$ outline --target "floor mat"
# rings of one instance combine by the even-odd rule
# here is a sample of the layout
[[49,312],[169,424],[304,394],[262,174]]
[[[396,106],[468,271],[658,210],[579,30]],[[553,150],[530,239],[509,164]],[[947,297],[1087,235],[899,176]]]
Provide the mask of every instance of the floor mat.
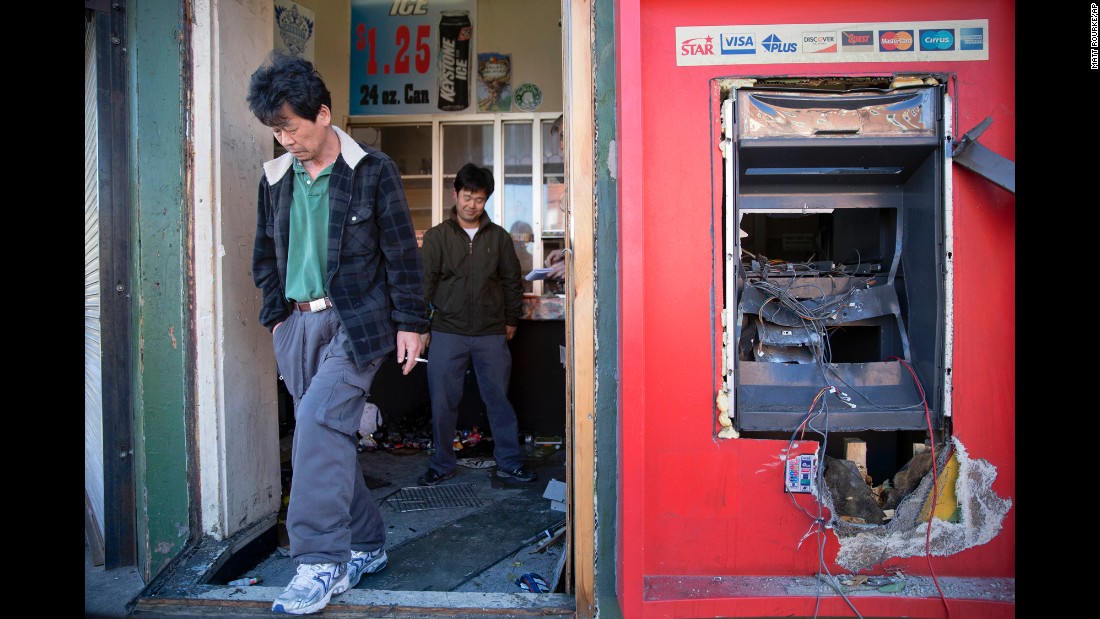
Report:
[[405,512],[458,507],[478,507],[483,503],[475,494],[473,484],[443,484],[435,486],[402,488],[387,498],[385,502],[396,511]]

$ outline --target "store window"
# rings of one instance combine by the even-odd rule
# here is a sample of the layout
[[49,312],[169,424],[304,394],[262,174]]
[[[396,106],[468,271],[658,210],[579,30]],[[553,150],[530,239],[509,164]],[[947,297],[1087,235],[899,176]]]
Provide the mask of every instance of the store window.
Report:
[[[492,169],[496,187],[485,208],[492,220],[511,232],[524,273],[541,264],[546,254],[563,246],[565,219],[564,167],[557,139],[552,139],[550,128],[559,113],[522,114],[521,113],[470,115],[458,120],[438,116],[369,118],[353,118],[347,130],[352,137],[390,155],[398,163],[418,238],[430,227],[442,221],[454,203],[453,182],[457,170],[469,162]],[[540,295],[546,283],[542,281],[525,282],[525,291]]]
[[[560,119],[546,120],[541,124],[543,162],[541,179],[543,200],[542,217],[542,245],[543,255],[564,247],[564,238],[567,221],[568,203],[568,195],[566,191],[564,140]],[[552,129],[557,123],[557,131]]]
[[408,124],[376,125],[353,129],[351,134],[356,140],[386,153],[395,161],[402,176],[404,188],[415,228],[420,231],[430,227],[432,219],[432,186],[431,153],[432,125],[427,123]]

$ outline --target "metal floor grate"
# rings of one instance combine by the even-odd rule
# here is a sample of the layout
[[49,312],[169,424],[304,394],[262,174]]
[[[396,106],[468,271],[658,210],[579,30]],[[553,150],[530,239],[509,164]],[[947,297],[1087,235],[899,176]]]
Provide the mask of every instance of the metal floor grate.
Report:
[[438,486],[424,487],[410,487],[402,488],[385,500],[398,512],[407,512],[456,507],[478,507],[482,505],[482,501],[474,493],[473,484],[447,484]]

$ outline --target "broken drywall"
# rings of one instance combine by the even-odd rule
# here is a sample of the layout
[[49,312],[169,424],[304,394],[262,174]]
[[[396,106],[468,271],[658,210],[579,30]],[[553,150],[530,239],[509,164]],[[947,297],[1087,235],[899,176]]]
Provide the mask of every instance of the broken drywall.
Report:
[[[989,541],[999,533],[1005,516],[1012,505],[1012,500],[999,497],[991,488],[997,474],[996,467],[987,461],[970,459],[961,441],[953,437],[954,453],[959,465],[959,476],[956,491],[961,517],[958,523],[933,518],[928,553],[937,556],[948,556]],[[884,526],[856,526],[839,521],[833,523],[841,545],[835,563],[854,572],[872,567],[888,559],[925,555],[928,523],[920,520],[921,511],[930,492],[933,477],[930,473],[899,506],[893,519]],[[831,497],[822,497],[831,513],[836,513],[831,504]],[[943,471],[943,463],[937,462],[937,470]]]

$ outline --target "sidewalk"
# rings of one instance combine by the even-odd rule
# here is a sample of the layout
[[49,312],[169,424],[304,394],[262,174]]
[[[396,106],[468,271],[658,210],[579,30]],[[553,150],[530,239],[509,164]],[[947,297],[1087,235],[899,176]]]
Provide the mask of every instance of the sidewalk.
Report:
[[92,618],[127,618],[125,607],[145,586],[138,573],[136,566],[129,566],[107,571],[101,566],[93,566],[90,549],[86,540],[85,545],[85,616]]

